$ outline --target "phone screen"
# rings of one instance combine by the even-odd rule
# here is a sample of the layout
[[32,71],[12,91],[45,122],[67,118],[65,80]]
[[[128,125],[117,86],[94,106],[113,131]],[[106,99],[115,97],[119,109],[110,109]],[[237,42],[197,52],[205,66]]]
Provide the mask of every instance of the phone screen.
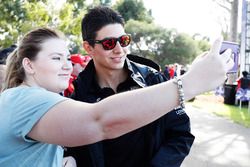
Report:
[[224,53],[226,50],[230,48],[232,51],[232,55],[231,55],[234,61],[234,65],[233,68],[228,71],[229,73],[232,72],[236,72],[238,71],[238,67],[239,53],[240,48],[238,43],[236,43],[228,41],[223,41],[222,44],[220,51],[220,54]]

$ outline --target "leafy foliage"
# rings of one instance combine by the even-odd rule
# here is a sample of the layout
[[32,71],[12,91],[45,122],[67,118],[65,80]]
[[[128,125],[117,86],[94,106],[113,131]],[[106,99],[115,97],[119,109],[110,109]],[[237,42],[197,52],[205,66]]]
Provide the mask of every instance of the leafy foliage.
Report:
[[[80,52],[81,48],[81,37],[80,33],[81,29],[81,19],[86,11],[86,7],[83,0],[75,1],[71,3],[67,2],[63,4],[61,8],[56,8],[58,4],[54,4],[45,0],[41,1],[35,1],[31,0],[27,1],[23,0],[16,0],[12,1],[3,1],[0,4],[1,9],[5,10],[0,10],[0,14],[3,16],[0,20],[1,25],[0,34],[0,38],[4,39],[0,43],[0,48],[4,48],[9,46],[12,44],[17,42],[18,38],[22,36],[29,31],[37,27],[50,27],[58,29],[64,33],[69,41],[70,49],[73,53]],[[6,13],[13,13],[10,15]],[[81,9],[77,7],[83,7]]]
[[150,23],[154,20],[153,19],[150,13],[150,11],[147,11],[142,1],[143,0],[119,0],[114,6],[114,7],[123,17],[125,21],[127,21],[131,19],[138,20],[138,21],[142,21]]
[[196,55],[200,54],[201,52],[209,49],[209,45],[207,41],[201,40],[195,40],[187,34],[183,34],[179,33],[175,30],[168,30],[154,24],[153,23],[149,24],[149,23],[132,20],[129,20],[126,25],[125,28],[128,33],[132,34],[133,40],[131,47],[131,52],[135,53],[140,55],[154,60],[159,63],[163,68],[165,64],[172,64],[177,62],[184,65],[189,64],[194,59]]
[[0,28],[0,48],[6,47],[11,45],[13,40],[14,42],[17,37],[18,37],[20,28],[23,23],[24,18],[25,18],[27,13],[23,6],[22,6],[24,2],[20,0],[6,1],[8,0],[0,0],[0,17],[1,15],[0,23],[1,27]]
[[[87,5],[85,0],[67,0],[59,6],[58,1],[46,0],[39,1],[31,0],[0,0],[0,12],[1,16],[0,21],[1,25],[0,32],[0,49],[7,47],[17,42],[18,38],[32,29],[36,27],[47,26],[57,29],[63,32],[68,40],[69,46],[71,53],[84,53],[81,46],[82,41],[81,36],[81,20],[88,9],[100,4],[108,6],[111,4],[111,0],[93,0],[92,4]],[[209,45],[207,40],[195,40],[187,34],[178,33],[176,30],[163,28],[155,24],[149,10],[145,8],[142,0],[118,0],[113,8],[119,11],[124,17],[126,21],[125,30],[132,35],[133,41],[131,44],[131,52],[151,59],[159,63],[162,67],[166,64],[180,63],[184,65],[190,63],[196,55],[200,54],[203,51],[209,49]]]

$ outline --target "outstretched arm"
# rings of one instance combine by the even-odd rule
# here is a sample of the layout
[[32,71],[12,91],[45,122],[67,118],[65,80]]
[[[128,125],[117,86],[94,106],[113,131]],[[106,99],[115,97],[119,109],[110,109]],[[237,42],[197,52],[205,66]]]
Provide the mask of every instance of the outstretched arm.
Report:
[[[172,79],[170,81],[149,87],[115,95],[107,98],[95,104],[89,104],[75,101],[69,99],[58,104],[51,108],[40,120],[33,128],[29,134],[29,137],[39,141],[67,146],[73,146],[89,144],[102,140],[117,137],[151,122],[155,120],[174,108],[179,105],[178,100],[179,97],[176,85]],[[219,55],[219,52],[221,44],[221,39],[218,39],[213,45],[209,52],[200,56],[194,61],[190,70],[182,76],[183,85],[186,101],[196,95],[213,89],[224,82],[226,76],[226,72],[233,66],[233,62],[230,58],[230,51],[223,52],[223,55]]]

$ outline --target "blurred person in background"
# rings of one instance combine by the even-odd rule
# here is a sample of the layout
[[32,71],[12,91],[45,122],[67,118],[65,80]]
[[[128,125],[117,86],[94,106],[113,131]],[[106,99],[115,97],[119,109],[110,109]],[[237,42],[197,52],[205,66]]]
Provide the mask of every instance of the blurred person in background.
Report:
[[240,88],[245,89],[249,89],[250,87],[250,80],[249,73],[247,71],[243,71],[242,73],[242,77],[240,77],[237,81],[237,85],[238,83],[237,88],[238,89]]
[[80,54],[72,54],[70,58],[71,62],[72,62],[73,70],[69,81],[69,85],[67,89],[63,91],[65,92],[62,94],[66,97],[71,97],[69,96],[73,93],[74,89],[73,81],[75,80],[80,72],[84,70],[88,63],[91,59],[89,55],[84,56]]
[[8,56],[16,47],[16,45],[11,45],[10,47],[3,49],[0,51],[0,90],[1,92],[3,82],[4,80],[5,73],[6,67],[6,60]]

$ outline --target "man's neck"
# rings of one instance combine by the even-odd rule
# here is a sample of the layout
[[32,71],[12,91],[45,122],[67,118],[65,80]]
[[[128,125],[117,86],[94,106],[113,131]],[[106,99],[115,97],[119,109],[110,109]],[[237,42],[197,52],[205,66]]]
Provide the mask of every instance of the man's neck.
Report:
[[97,80],[98,83],[101,88],[108,87],[112,88],[116,93],[117,89],[117,86],[122,82],[126,80],[128,76],[128,73],[126,69],[124,67],[123,69],[117,70],[99,70],[101,71],[96,70],[96,74]]

